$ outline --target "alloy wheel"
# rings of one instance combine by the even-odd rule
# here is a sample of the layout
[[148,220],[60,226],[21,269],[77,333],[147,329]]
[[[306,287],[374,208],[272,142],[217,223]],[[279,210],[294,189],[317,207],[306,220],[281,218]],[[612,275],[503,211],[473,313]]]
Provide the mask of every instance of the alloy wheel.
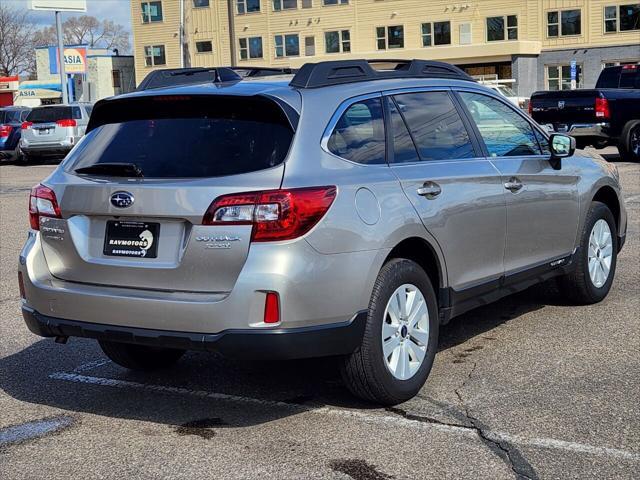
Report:
[[605,220],[601,219],[594,224],[589,238],[588,257],[588,264],[589,274],[591,281],[595,287],[600,288],[607,282],[610,273],[613,256],[613,240],[610,227]]

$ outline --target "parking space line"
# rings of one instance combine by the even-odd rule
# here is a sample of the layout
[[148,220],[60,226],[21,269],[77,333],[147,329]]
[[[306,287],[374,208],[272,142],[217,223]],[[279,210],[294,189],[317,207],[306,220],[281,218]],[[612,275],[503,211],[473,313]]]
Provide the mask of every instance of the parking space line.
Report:
[[93,370],[101,366],[102,366],[112,362],[107,359],[100,359],[98,360],[92,361],[81,365],[77,367],[72,371],[75,373],[83,373],[88,371]]
[[[367,413],[356,410],[350,410],[331,407],[314,407],[310,405],[302,405],[293,403],[199,390],[151,384],[64,372],[56,372],[49,375],[50,379],[86,384],[119,388],[125,388],[150,392],[183,395],[259,405],[269,407],[278,407],[297,410],[315,414],[337,416],[345,418],[351,418],[369,423],[393,425],[413,429],[437,430],[463,436],[469,436],[478,437],[476,430],[468,427],[423,422],[402,417]],[[625,460],[640,462],[640,453],[607,447],[603,447],[549,438],[530,438],[498,432],[487,431],[484,435],[491,440],[498,441],[504,441],[522,446],[565,451],[596,456],[610,457]]]

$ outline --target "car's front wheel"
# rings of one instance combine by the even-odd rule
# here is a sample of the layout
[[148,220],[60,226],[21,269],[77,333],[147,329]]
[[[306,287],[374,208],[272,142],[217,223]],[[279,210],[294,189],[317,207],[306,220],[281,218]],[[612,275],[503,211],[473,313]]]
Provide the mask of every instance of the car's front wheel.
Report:
[[366,326],[361,346],[358,350],[344,359],[342,370],[343,379],[348,389],[355,395],[366,400],[385,405],[392,405],[408,400],[417,394],[424,384],[432,367],[437,347],[439,322],[436,296],[428,276],[418,264],[408,259],[393,259],[384,265],[377,278],[370,302]]
[[618,243],[615,219],[609,208],[605,204],[596,201],[591,204],[581,236],[580,248],[577,254],[573,271],[558,280],[563,294],[568,298],[579,304],[592,304],[602,301],[608,294],[614,278],[617,261]]
[[150,371],[169,367],[175,363],[185,354],[185,350],[149,346],[107,341],[100,341],[99,343],[103,351],[109,359],[121,366],[133,370]]

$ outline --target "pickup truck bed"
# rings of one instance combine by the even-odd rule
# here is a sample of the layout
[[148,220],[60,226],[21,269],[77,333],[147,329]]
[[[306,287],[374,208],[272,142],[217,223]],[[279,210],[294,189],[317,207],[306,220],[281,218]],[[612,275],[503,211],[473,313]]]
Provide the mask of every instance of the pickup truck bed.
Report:
[[619,147],[621,155],[627,160],[640,161],[640,66],[630,65],[622,67],[609,67],[602,72],[595,89],[535,92],[531,98],[529,110],[533,118],[540,124],[553,131],[567,133],[575,138],[579,149],[591,144],[597,148],[603,148],[609,145],[615,145]]

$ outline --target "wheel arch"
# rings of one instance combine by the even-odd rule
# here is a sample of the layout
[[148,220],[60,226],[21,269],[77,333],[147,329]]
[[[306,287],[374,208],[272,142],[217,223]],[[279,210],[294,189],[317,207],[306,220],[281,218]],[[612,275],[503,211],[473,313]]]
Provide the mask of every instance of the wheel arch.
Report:
[[600,202],[606,205],[612,213],[616,222],[616,229],[619,235],[621,220],[621,205],[616,191],[610,185],[604,185],[598,189],[592,199],[592,202]]

